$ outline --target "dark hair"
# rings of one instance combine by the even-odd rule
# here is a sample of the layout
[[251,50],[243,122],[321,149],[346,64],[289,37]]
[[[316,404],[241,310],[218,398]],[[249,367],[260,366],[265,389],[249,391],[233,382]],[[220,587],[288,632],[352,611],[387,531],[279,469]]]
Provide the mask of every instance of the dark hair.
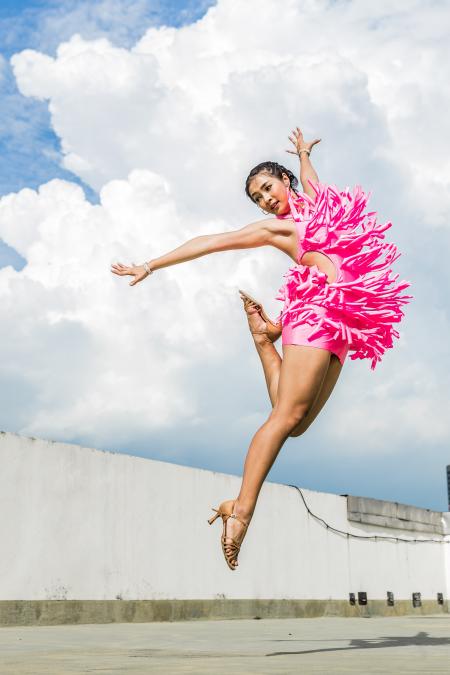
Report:
[[298,185],[298,180],[290,170],[281,165],[276,162],[268,161],[259,164],[251,170],[246,180],[245,187],[245,191],[248,197],[254,201],[251,196],[249,190],[249,186],[252,179],[261,172],[266,172],[276,177],[281,180],[283,173],[287,175],[289,179],[291,188],[295,191],[295,189]]

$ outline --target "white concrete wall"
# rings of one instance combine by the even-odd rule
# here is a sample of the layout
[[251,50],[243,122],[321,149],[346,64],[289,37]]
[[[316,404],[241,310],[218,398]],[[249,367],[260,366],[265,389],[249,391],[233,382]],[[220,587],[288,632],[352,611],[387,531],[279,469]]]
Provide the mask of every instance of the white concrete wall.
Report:
[[[0,439],[0,600],[87,599],[180,599],[243,598],[347,599],[349,592],[367,591],[369,599],[386,599],[386,591],[393,591],[397,600],[410,598],[413,591],[421,591],[423,599],[435,599],[438,591],[449,597],[449,544],[422,544],[356,540],[330,532],[307,514],[296,489],[266,481],[240,555],[239,570],[230,572],[223,559],[220,544],[221,520],[210,526],[206,522],[221,501],[236,496],[240,485],[239,477],[129,456],[2,433]],[[400,531],[357,524],[347,521],[346,497],[304,490],[304,495],[312,511],[345,532],[449,540],[448,536]]]

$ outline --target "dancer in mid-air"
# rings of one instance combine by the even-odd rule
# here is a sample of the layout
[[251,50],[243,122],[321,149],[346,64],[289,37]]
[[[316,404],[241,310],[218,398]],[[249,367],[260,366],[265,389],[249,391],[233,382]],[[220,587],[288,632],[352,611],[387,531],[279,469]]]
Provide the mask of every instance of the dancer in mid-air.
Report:
[[[241,488],[237,498],[222,502],[208,523],[221,516],[223,521],[222,548],[229,569],[236,570],[239,550],[254,512],[260,489],[287,437],[302,435],[318,415],[333,391],[348,353],[351,359],[370,359],[372,370],[399,334],[392,326],[404,317],[401,308],[412,297],[401,293],[410,285],[391,273],[391,265],[400,256],[394,244],[386,242],[384,233],[392,224],[378,225],[375,212],[366,211],[368,197],[359,186],[341,191],[331,185],[321,184],[309,158],[312,148],[321,140],[305,141],[298,126],[289,137],[295,149],[287,151],[300,158],[300,176],[303,192],[297,191],[298,181],[290,170],[275,162],[264,162],[253,168],[247,178],[245,187],[247,196],[269,216],[235,231],[195,237],[171,252],[137,266],[118,263],[112,265],[112,272],[120,276],[131,275],[131,287],[159,269],[220,251],[272,246],[284,252],[293,263],[285,275],[285,282],[276,298],[284,302],[278,320],[270,321],[261,304],[240,290],[255,346],[261,360],[272,408],[271,414],[252,439],[245,462]],[[282,335],[282,358],[273,344]]]

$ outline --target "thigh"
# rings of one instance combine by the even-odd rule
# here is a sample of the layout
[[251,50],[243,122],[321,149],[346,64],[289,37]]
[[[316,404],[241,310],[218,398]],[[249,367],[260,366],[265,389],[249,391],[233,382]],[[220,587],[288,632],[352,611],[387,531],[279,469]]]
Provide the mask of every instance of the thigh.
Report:
[[315,401],[308,413],[305,417],[293,431],[291,435],[294,436],[298,436],[305,432],[321,411],[331,394],[337,382],[343,367],[338,358],[335,354],[331,354],[330,363],[321,388]]
[[283,356],[277,394],[277,400],[272,413],[304,418],[312,408],[318,398],[327,373],[329,368],[331,353],[326,350],[300,345],[283,345]]

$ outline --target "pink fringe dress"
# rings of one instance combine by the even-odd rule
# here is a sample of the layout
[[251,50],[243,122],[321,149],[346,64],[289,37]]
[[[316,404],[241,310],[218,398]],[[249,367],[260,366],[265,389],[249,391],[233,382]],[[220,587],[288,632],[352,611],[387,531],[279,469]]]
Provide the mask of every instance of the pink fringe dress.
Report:
[[[398,281],[399,274],[393,275],[390,266],[401,256],[394,244],[386,242],[384,233],[392,224],[377,225],[376,212],[367,212],[366,207],[371,194],[366,195],[360,186],[356,186],[352,194],[348,188],[341,192],[334,186],[310,183],[316,193],[315,201],[303,193],[293,199],[288,191],[290,212],[277,218],[294,218],[298,237],[298,261],[284,276],[285,282],[275,299],[285,302],[277,321],[282,321],[282,344],[304,345],[325,349],[337,355],[342,365],[349,351],[351,359],[370,359],[372,370],[381,359],[385,351],[393,346],[393,337],[399,338],[399,333],[393,327],[393,323],[399,323],[404,315],[401,309],[413,297],[400,293],[411,285],[405,281]],[[299,262],[307,251],[317,251],[326,255],[334,264],[337,274],[335,281],[328,283],[326,274],[320,271],[316,265],[306,266]]]

